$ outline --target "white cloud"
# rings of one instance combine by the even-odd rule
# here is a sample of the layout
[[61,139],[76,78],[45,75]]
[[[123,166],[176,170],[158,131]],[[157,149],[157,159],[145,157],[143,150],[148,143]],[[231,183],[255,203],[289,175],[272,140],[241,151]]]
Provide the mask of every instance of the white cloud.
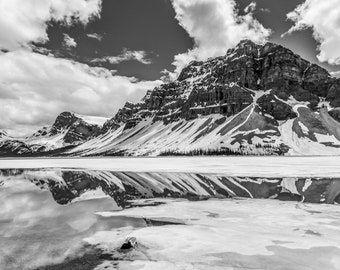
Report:
[[102,35],[95,33],[89,33],[91,34],[87,34],[87,37],[91,38],[96,39],[99,41],[101,41],[103,37]]
[[101,9],[101,0],[23,0],[0,0],[0,49],[14,50],[33,42],[45,42],[49,39],[46,32],[47,28],[47,22],[52,20],[70,23],[74,20],[77,20],[85,24],[94,17],[99,16]]
[[254,18],[251,12],[243,16],[238,15],[235,0],[198,0],[194,1],[182,0],[171,0],[176,14],[176,18],[180,24],[195,41],[195,47],[186,53],[175,56],[174,64],[176,67],[175,73],[179,73],[183,66],[192,60],[204,60],[210,57],[224,55],[229,48],[233,47],[243,39],[249,39],[258,43],[262,43],[266,41],[272,31],[267,29]]
[[[30,44],[32,42],[44,42],[48,40],[46,31],[50,20],[60,21],[69,24],[77,20],[84,24],[88,23],[94,16],[99,16],[101,9],[101,0],[0,0],[0,48],[10,51],[6,53],[0,53],[0,129],[5,129],[12,134],[21,135],[30,133],[43,126],[52,124],[57,115],[64,111],[74,111],[82,114],[112,117],[115,112],[128,100],[133,102],[138,101],[143,97],[146,91],[158,85],[161,81],[139,81],[135,78],[114,75],[113,71],[97,67],[93,67],[66,59],[55,58],[50,51]],[[134,52],[126,50],[122,55],[118,56],[117,61],[127,58],[134,59],[145,63],[149,63],[143,51]],[[64,46],[73,47],[77,45],[73,38],[64,34]],[[100,39],[100,35],[90,33],[88,37]]]
[[130,61],[132,60],[137,61],[143,64],[150,64],[152,63],[151,60],[146,58],[147,53],[144,51],[140,50],[136,51],[132,51],[127,49],[124,49],[122,53],[120,55],[116,56],[108,56],[100,58],[93,59],[91,62],[95,63],[104,62],[108,62],[112,64],[118,64],[125,61]]
[[108,69],[93,67],[68,60],[43,55],[25,50],[18,50],[0,55],[0,129],[9,130],[13,135],[13,131],[23,133],[31,132],[42,126],[51,124],[59,113],[63,111],[75,111],[82,114],[112,117],[118,108],[122,107],[127,100],[134,102],[138,101],[143,97],[147,90],[151,89],[160,83],[160,81],[138,81],[134,78],[113,75]]
[[330,72],[330,73],[333,77],[340,78],[340,71],[335,71],[337,72]]
[[272,11],[268,8],[260,8],[260,11],[265,13],[269,13]]
[[74,38],[70,37],[68,34],[64,34],[64,46],[66,46],[68,48],[73,48],[77,47],[77,43]]
[[329,0],[325,1],[315,0],[307,0],[299,6],[297,6],[295,10],[287,14],[287,18],[291,20],[296,24],[287,32],[288,34],[308,28],[312,28],[314,38],[319,44],[319,48],[318,60],[322,62],[327,62],[334,65],[340,64],[340,7],[340,0]]
[[251,2],[244,10],[245,13],[254,12],[256,10],[257,4],[256,2]]

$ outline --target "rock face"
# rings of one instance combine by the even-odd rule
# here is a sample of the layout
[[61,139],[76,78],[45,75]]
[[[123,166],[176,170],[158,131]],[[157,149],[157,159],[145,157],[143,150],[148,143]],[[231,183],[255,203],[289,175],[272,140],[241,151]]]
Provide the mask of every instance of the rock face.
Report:
[[0,129],[0,139],[7,137],[8,137],[7,132],[3,130]]
[[[115,116],[106,122],[101,130],[87,125],[70,113],[62,113],[51,129],[39,131],[35,136],[41,137],[45,134],[58,134],[66,129],[65,142],[72,144],[82,144],[64,154],[74,155],[131,155],[188,154],[199,153],[202,149],[206,153],[255,154],[267,155],[276,154],[340,154],[340,118],[339,114],[340,98],[340,79],[334,78],[324,69],[307,61],[283,46],[271,43],[259,45],[245,39],[234,48],[227,51],[226,55],[202,61],[193,61],[183,69],[177,80],[164,84],[149,91],[140,102],[133,104],[128,102]],[[320,108],[326,108],[321,114]]]
[[134,237],[128,237],[122,245],[120,249],[123,250],[128,251],[133,249],[138,246],[137,239]]
[[101,128],[97,125],[91,124],[85,121],[80,117],[76,114],[69,112],[62,112],[56,119],[55,123],[50,127],[46,127],[33,134],[32,138],[33,137],[37,138],[49,136],[50,137],[57,136],[63,133],[63,140],[65,144],[78,144],[85,141],[90,138],[98,134]]
[[253,102],[254,92],[266,91],[271,90],[270,94],[261,96],[257,103],[261,111],[268,114],[281,121],[295,118],[296,114],[291,107],[285,103],[291,97],[300,102],[308,102],[309,109],[316,110],[321,98],[329,102],[331,106],[336,107],[340,105],[340,80],[332,77],[325,69],[310,63],[283,46],[271,43],[263,45],[258,45],[248,40],[244,40],[233,49],[229,50],[225,56],[210,59],[205,62],[191,62],[181,73],[176,81],[161,86],[147,93],[141,102],[136,104],[127,103],[105,126],[104,131],[117,128],[122,123],[126,124],[127,129],[134,126],[143,119],[150,117],[155,121],[161,120],[166,123],[180,119],[193,119],[200,115],[208,115],[217,113],[229,116],[237,114]]
[[[0,134],[0,155],[4,156],[9,155],[35,155],[44,154],[53,151],[58,153],[62,152],[65,147],[67,148],[78,145],[99,134],[102,127],[101,123],[108,119],[103,118],[84,116],[70,112],[62,112],[56,119],[53,125],[49,127],[44,127],[32,135],[23,139],[21,138],[13,138],[8,136],[4,133],[5,135]],[[61,151],[57,150],[61,148]]]
[[[298,154],[312,154],[316,152],[326,154],[340,154],[340,140],[326,139],[327,135],[331,138],[339,127],[333,128],[334,122],[329,119],[328,111],[324,112],[325,117],[320,118],[318,114],[321,107],[327,107],[332,117],[338,121],[339,117],[337,108],[340,98],[340,80],[332,77],[326,70],[305,60],[285,47],[271,43],[259,45],[245,39],[223,56],[209,59],[203,62],[194,61],[182,70],[177,80],[167,83],[147,92],[144,98],[137,104],[127,103],[113,118],[106,122],[102,131],[102,139],[91,140],[75,150],[72,154],[99,155],[114,155],[124,153],[130,155],[156,155],[165,151],[169,153],[190,152],[199,149],[225,149],[242,154],[283,154],[288,152]],[[315,146],[314,150],[308,150],[307,144]],[[106,144],[103,140],[111,142]]]

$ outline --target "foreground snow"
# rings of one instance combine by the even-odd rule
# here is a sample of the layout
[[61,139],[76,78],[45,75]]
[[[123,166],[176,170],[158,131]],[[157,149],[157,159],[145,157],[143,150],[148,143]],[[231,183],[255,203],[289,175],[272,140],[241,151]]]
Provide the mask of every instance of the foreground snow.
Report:
[[200,202],[191,202],[180,200],[160,200],[167,203],[156,207],[146,207],[129,209],[121,212],[102,212],[97,214],[104,217],[144,217],[152,219],[175,220],[186,225],[171,225],[141,228],[122,228],[109,231],[100,231],[85,240],[89,244],[98,245],[106,252],[115,252],[126,238],[131,236],[136,237],[139,244],[138,248],[129,254],[127,259],[120,262],[114,268],[109,260],[96,269],[103,269],[111,264],[111,268],[106,269],[210,269],[300,269],[324,269],[331,270],[340,269],[340,213],[338,206],[300,204],[270,200],[212,200]]
[[204,157],[146,158],[85,158],[45,159],[0,159],[0,169],[21,168],[27,168],[31,169],[38,168],[55,168],[84,169],[139,172],[174,172],[203,173],[222,174],[230,176],[277,177],[340,177],[340,156],[316,157],[308,157]]

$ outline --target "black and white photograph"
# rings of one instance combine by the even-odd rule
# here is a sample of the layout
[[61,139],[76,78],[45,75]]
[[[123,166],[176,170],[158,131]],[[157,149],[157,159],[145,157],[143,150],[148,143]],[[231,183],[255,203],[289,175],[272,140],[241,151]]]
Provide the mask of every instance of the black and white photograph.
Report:
[[340,270],[340,0],[0,0],[0,270]]

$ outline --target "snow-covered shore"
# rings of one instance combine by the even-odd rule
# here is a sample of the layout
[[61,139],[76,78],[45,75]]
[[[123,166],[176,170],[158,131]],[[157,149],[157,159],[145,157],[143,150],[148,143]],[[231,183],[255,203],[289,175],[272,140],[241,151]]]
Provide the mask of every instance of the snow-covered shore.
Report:
[[269,157],[166,157],[144,158],[77,158],[13,159],[0,159],[0,169],[20,168],[25,169],[61,168],[68,169],[84,169],[137,172],[174,172],[203,173],[222,174],[232,176],[275,177],[340,177],[340,156],[275,157],[271,156]]

